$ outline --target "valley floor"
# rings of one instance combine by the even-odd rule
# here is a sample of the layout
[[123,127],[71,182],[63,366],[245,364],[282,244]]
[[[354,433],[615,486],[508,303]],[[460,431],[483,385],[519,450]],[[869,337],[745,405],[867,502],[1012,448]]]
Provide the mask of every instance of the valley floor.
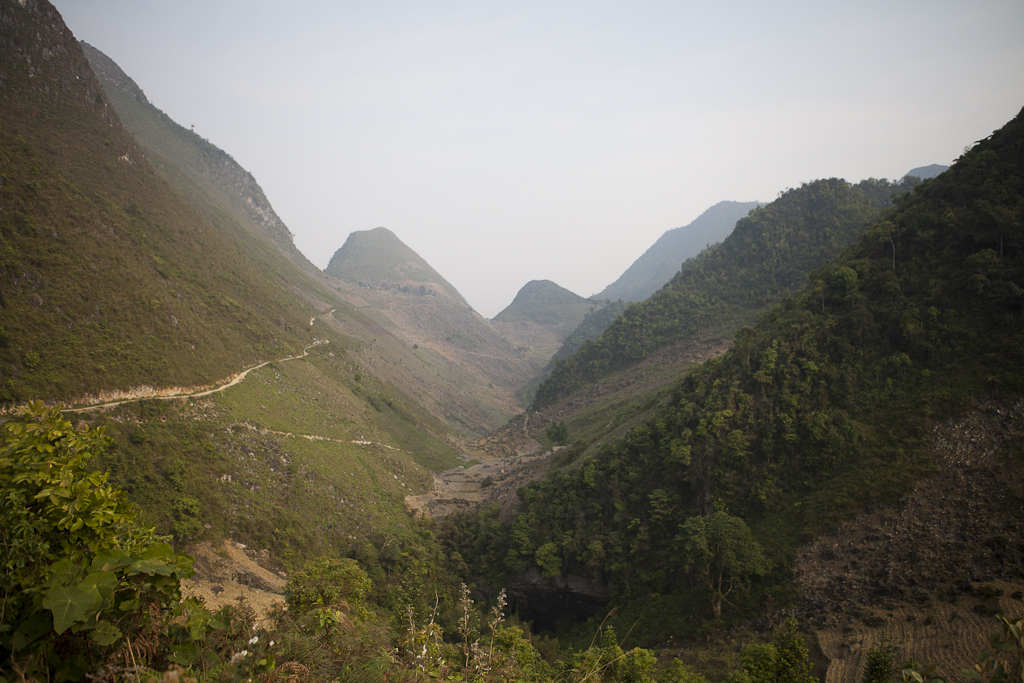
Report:
[[406,503],[412,509],[427,517],[440,518],[455,511],[486,508],[491,505],[498,505],[501,510],[500,520],[506,521],[517,506],[516,490],[530,482],[542,478],[549,469],[551,457],[560,447],[535,455],[527,455],[516,457],[489,458],[471,466],[462,466],[434,474],[434,485],[431,491],[421,495],[406,497]]

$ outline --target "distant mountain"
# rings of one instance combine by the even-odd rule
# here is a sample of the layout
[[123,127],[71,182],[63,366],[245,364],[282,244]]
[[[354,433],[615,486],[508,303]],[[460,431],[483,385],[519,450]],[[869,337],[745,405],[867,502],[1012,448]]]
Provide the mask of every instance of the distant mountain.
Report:
[[706,246],[720,242],[731,233],[737,221],[745,216],[757,206],[757,202],[722,201],[708,209],[688,225],[667,231],[612,284],[594,297],[599,299],[643,301],[667,283],[678,272],[685,261],[698,255]]
[[444,294],[452,299],[468,306],[459,292],[414,251],[403,243],[394,233],[382,226],[372,230],[352,232],[342,247],[336,251],[324,272],[330,276],[366,287],[398,287],[423,294]]
[[908,172],[904,177],[916,177],[921,180],[925,180],[933,178],[948,170],[948,166],[936,164],[931,164],[931,165],[915,168]]
[[228,154],[194,132],[181,126],[148,101],[142,89],[112,60],[96,48],[82,41],[81,48],[121,121],[142,147],[151,163],[163,172],[187,199],[194,200],[194,194],[208,195],[215,203],[215,207],[201,201],[192,203],[211,220],[216,222],[216,211],[225,209],[250,229],[267,238],[287,255],[289,259],[308,272],[320,272],[294,245],[292,234],[276,213],[255,178]]
[[555,369],[537,390],[533,408],[542,408],[567,395],[614,372],[637,363],[656,350],[691,339],[732,336],[739,327],[752,324],[762,312],[798,290],[810,272],[836,256],[842,248],[857,238],[880,210],[890,205],[892,195],[912,187],[872,179],[853,185],[835,178],[815,181],[789,191],[770,204],[758,208],[737,223],[734,231],[721,245],[708,252],[693,265],[678,272],[671,282],[645,301],[632,304],[596,339],[586,342],[572,356],[556,362]]
[[578,326],[588,311],[594,306],[594,302],[583,298],[549,280],[535,280],[529,282],[519,291],[511,304],[495,316],[493,320],[499,322],[531,321],[539,324],[558,328],[562,338]]

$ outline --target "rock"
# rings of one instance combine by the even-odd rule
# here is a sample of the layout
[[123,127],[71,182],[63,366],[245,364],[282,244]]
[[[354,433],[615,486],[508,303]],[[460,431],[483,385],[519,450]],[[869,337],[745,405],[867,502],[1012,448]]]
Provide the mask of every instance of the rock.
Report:
[[268,592],[276,592],[276,588],[268,582],[254,573],[244,570],[238,570],[232,578],[237,583]]

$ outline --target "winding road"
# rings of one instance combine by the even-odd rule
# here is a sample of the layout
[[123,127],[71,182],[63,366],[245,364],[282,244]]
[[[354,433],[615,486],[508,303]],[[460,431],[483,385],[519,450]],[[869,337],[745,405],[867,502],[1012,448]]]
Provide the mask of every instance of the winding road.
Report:
[[[124,392],[119,391],[105,392],[108,396],[122,396],[113,400],[97,399],[101,401],[77,408],[66,408],[61,412],[72,413],[87,412],[145,400],[168,400],[184,398],[199,398],[223,391],[240,383],[251,372],[274,362],[283,362],[308,357],[309,350],[320,345],[329,343],[329,340],[314,338],[313,343],[305,347],[301,355],[266,361],[242,371],[212,388],[203,387],[158,389],[147,387],[140,387]],[[331,315],[337,309],[332,309],[318,317],[325,317]],[[73,403],[88,403],[90,399],[84,399]],[[315,322],[317,315],[310,319],[310,327]]]

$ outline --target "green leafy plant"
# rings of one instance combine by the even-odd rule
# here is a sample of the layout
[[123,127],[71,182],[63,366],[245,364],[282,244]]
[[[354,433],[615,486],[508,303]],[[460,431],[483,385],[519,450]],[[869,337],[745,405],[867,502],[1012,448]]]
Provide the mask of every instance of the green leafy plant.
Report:
[[1024,617],[1013,620],[999,614],[1001,629],[990,636],[991,650],[979,653],[973,670],[967,669],[961,670],[960,675],[976,680],[981,680],[991,683],[1024,683]]
[[552,443],[558,445],[562,445],[566,443],[568,439],[568,429],[564,422],[556,421],[549,426],[545,432],[545,434]]
[[896,650],[889,638],[889,634],[883,631],[877,644],[869,651],[861,683],[889,683],[896,680],[897,669],[896,658]]
[[811,671],[812,667],[806,644],[798,633],[795,619],[788,617],[771,643],[746,646],[741,654],[741,664],[742,670],[730,678],[730,683],[818,683]]
[[137,511],[121,490],[107,482],[107,475],[86,468],[95,453],[107,445],[102,430],[74,429],[57,408],[37,402],[17,407],[14,418],[3,426],[4,442],[0,450],[0,644],[0,656],[5,665],[33,675],[54,672],[59,680],[82,679],[91,663],[132,638],[155,633],[157,626],[150,621],[150,607],[164,609],[180,601],[179,581],[192,575],[192,558],[178,554],[152,530],[136,523]]
[[333,605],[342,605],[353,608],[363,601],[371,587],[370,579],[355,560],[348,558],[339,559],[327,558],[319,558],[308,563],[303,570],[294,576],[285,587],[286,602],[289,610],[297,614],[302,614],[319,607],[322,614],[324,609]]

